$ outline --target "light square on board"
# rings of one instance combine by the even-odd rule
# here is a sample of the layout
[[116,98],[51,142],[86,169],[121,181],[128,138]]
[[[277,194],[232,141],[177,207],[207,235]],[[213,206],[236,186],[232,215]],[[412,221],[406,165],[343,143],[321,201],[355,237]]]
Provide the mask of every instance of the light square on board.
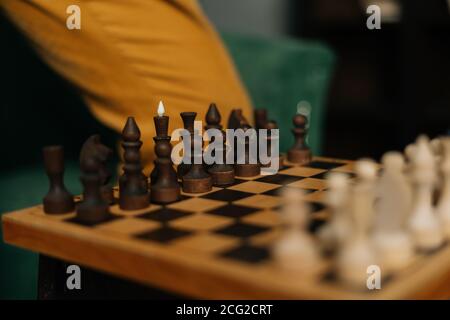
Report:
[[265,192],[279,187],[279,185],[262,182],[254,181],[249,181],[231,187],[227,189],[240,191],[257,194]]
[[331,171],[341,172],[346,173],[355,173],[354,162],[352,162],[336,168],[332,169]]
[[322,203],[326,202],[326,191],[318,191],[311,193],[307,194],[304,196],[304,200],[309,201],[318,202],[322,202]]
[[215,192],[219,190],[221,190],[221,188],[217,187],[212,187],[212,189],[210,191],[202,193],[187,193],[182,191],[181,194],[185,196],[192,197],[198,197],[209,194],[210,193]]
[[326,188],[326,181],[324,180],[311,178],[307,178],[295,182],[288,185],[290,187],[294,187],[308,189],[312,189],[321,190],[325,188]]
[[255,180],[265,176],[265,175],[260,174],[256,176],[248,177],[236,176],[237,179],[247,181]]
[[222,227],[230,223],[230,219],[226,217],[220,216],[201,213],[196,213],[196,214],[176,220],[170,223],[173,226],[182,228],[188,230],[202,231],[206,231]]
[[260,225],[269,226],[276,226],[281,224],[282,222],[280,218],[280,214],[274,211],[268,210],[262,210],[246,216],[242,218],[242,221],[249,223]]
[[155,221],[145,220],[134,218],[129,218],[125,219],[114,220],[105,224],[103,224],[97,227],[97,230],[107,231],[111,232],[118,233],[125,235],[130,235],[144,232],[153,230],[159,227],[161,224]]
[[263,233],[260,234],[250,238],[249,242],[255,245],[270,247],[276,243],[276,241],[280,239],[280,238],[283,234],[283,229],[280,227],[275,227],[267,232]]
[[196,198],[190,198],[190,199],[178,202],[168,205],[169,208],[188,211],[193,212],[203,212],[211,210],[227,204],[223,201],[194,197]]
[[208,254],[212,254],[226,250],[238,244],[238,239],[217,234],[201,233],[197,233],[190,236],[175,241],[170,245],[177,248],[193,250]]
[[121,210],[118,204],[117,204],[110,206],[110,212],[114,215],[126,217],[132,217],[155,211],[161,208],[161,206],[154,204],[152,204],[145,208],[137,210]]
[[240,205],[253,207],[261,209],[269,209],[277,206],[281,203],[282,199],[282,198],[274,196],[258,194],[236,201],[235,200],[235,204]]
[[300,177],[309,177],[328,171],[324,169],[315,168],[303,167],[297,166],[299,167],[293,167],[281,171],[278,173],[282,174]]
[[30,210],[30,214],[34,216],[39,216],[47,218],[53,220],[66,220],[75,217],[76,213],[75,211],[69,212],[70,213],[58,214],[46,214],[44,211],[43,206],[44,205],[40,204]]

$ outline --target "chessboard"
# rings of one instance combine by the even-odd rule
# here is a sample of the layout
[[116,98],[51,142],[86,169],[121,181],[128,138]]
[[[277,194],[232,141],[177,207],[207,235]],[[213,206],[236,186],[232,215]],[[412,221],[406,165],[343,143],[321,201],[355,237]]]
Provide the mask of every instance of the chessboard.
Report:
[[[132,211],[121,211],[117,204],[110,207],[111,219],[100,223],[82,224],[75,217],[75,212],[59,215],[44,214],[42,205],[3,215],[3,229],[4,239],[7,243],[47,255],[93,268],[103,272],[151,286],[196,298],[231,299],[350,299],[449,298],[450,294],[450,246],[445,245],[434,251],[416,255],[415,259],[403,270],[382,279],[382,289],[374,290],[349,287],[336,278],[332,264],[325,259],[322,274],[313,278],[281,269],[275,264],[271,254],[271,248],[281,229],[279,213],[284,203],[279,191],[288,188],[299,188],[305,191],[305,200],[312,207],[309,231],[314,235],[329,218],[325,203],[326,185],[325,176],[331,171],[343,172],[354,178],[354,162],[316,157],[306,166],[293,165],[285,161],[277,174],[247,178],[237,177],[233,184],[224,188],[215,187],[209,192],[201,194],[182,193],[180,201],[167,205],[151,204],[148,208]],[[117,197],[117,187],[114,191]]]

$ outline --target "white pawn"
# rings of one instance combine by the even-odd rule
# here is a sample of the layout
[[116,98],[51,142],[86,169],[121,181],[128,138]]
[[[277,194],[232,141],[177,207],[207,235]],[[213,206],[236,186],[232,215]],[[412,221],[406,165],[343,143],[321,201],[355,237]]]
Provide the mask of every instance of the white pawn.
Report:
[[441,142],[442,150],[442,156],[440,166],[440,171],[442,175],[442,183],[440,192],[440,196],[437,204],[436,211],[437,215],[441,222],[444,234],[445,237],[450,240],[450,138],[443,138]]
[[384,272],[388,272],[395,271],[404,267],[411,262],[414,252],[412,242],[406,229],[406,221],[411,208],[412,195],[412,191],[404,173],[404,160],[402,154],[398,152],[388,152],[382,157],[383,173],[378,182],[377,187],[377,202],[374,229],[373,241],[376,252],[378,264]]
[[303,200],[303,192],[299,189],[289,188],[284,192],[283,196],[285,203],[282,214],[282,218],[286,226],[282,236],[275,244],[273,248],[273,255],[276,262],[284,271],[299,273],[309,276],[315,276],[322,272],[321,259],[318,249],[312,237],[306,229],[308,224],[310,212],[308,207]]
[[443,232],[434,211],[432,204],[432,199],[436,176],[435,168],[436,166],[434,156],[429,145],[428,138],[424,136],[420,136],[417,140],[416,149],[412,157],[410,176],[413,186],[413,204],[411,216],[408,225],[414,242],[417,248],[423,250],[431,250],[440,246],[443,242]]
[[440,136],[435,138],[430,141],[430,147],[434,155],[437,162],[440,162],[444,156],[445,150],[444,151],[444,146],[443,144],[446,139],[445,137]]
[[376,166],[372,161],[366,160],[361,160],[356,163],[355,169],[358,176],[358,181],[354,186],[352,191],[351,208],[351,231],[344,244],[338,253],[337,260],[337,269],[339,278],[349,284],[356,287],[362,288],[366,286],[367,276],[367,268],[376,263],[376,257],[368,235],[373,216],[374,194],[374,186],[376,178]]
[[318,236],[323,247],[327,251],[333,251],[342,245],[350,230],[349,211],[349,182],[348,177],[345,173],[331,172],[327,177],[326,183],[328,188],[326,194],[326,202],[331,216],[329,222],[322,227],[318,232]]

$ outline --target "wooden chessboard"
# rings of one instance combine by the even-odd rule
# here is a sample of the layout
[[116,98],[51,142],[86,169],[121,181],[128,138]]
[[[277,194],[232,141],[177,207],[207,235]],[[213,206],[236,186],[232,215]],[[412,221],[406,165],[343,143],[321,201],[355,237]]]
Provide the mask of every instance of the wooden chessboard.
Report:
[[166,206],[152,205],[146,209],[135,211],[121,211],[116,204],[111,207],[113,219],[94,225],[81,225],[74,219],[75,213],[60,215],[45,215],[41,205],[3,215],[3,235],[7,243],[61,259],[81,264],[118,276],[184,295],[201,298],[236,299],[244,298],[257,299],[342,299],[441,298],[450,296],[450,246],[446,245],[432,253],[421,254],[403,271],[382,280],[382,290],[355,289],[348,287],[336,280],[330,260],[324,262],[324,274],[314,279],[280,270],[271,258],[270,251],[271,245],[280,232],[280,221],[278,214],[283,202],[279,194],[282,187],[302,188],[307,192],[306,199],[313,209],[310,231],[314,232],[327,221],[328,215],[324,202],[325,176],[329,171],[340,171],[353,175],[353,162],[316,157],[308,166],[296,166],[285,163],[277,175],[237,179],[234,185],[224,188],[216,188],[205,194],[184,194],[180,201]]

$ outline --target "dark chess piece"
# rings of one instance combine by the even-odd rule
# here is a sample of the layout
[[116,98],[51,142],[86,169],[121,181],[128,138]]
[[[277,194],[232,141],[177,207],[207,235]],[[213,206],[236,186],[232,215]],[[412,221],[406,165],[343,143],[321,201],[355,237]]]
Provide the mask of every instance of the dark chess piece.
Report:
[[206,172],[204,168],[202,146],[203,144],[202,137],[199,135],[192,136],[193,154],[192,159],[189,171],[182,177],[183,191],[187,193],[204,193],[210,191],[212,188],[212,184],[213,182],[211,176]]
[[113,152],[111,149],[101,143],[100,135],[93,135],[87,139],[82,148],[80,154],[80,160],[87,156],[91,156],[96,158],[99,162],[100,167],[99,172],[101,187],[101,193],[103,198],[110,204],[114,203],[114,198],[112,186],[109,182],[110,182],[111,174],[107,167],[107,162],[111,156]]
[[[154,117],[154,122],[157,135],[153,138],[155,143],[155,153],[158,158],[168,158],[172,164],[171,155],[172,147],[170,143],[171,138],[168,134],[169,117],[163,115],[159,115]],[[157,158],[154,162],[154,167],[150,175],[150,185],[154,185],[156,182],[158,177],[158,173]],[[171,174],[177,176],[176,170],[172,167],[168,169],[170,170]]]
[[306,142],[307,130],[307,119],[304,115],[296,114],[293,119],[294,129],[293,127],[292,132],[295,138],[295,142],[292,148],[288,150],[288,161],[297,164],[304,165],[310,162],[312,157],[310,149]]
[[[244,155],[237,155],[237,150],[240,149],[235,149],[236,151],[237,161],[235,165],[235,175],[239,177],[251,177],[256,176],[260,174],[260,165],[257,160],[257,159],[253,157],[258,155],[251,155],[250,150],[250,138],[246,137],[244,142]],[[244,131],[252,129],[249,127],[244,127]],[[244,161],[239,161],[243,157]],[[238,141],[237,143],[243,143]]]
[[158,109],[158,115],[154,117],[154,122],[155,126],[156,136],[160,137],[164,136],[168,136],[169,118],[168,116],[164,115],[165,110],[161,100]]
[[77,207],[76,216],[77,220],[83,223],[92,224],[108,220],[111,216],[109,212],[109,205],[104,199],[101,194],[101,178],[99,173],[100,163],[95,154],[89,154],[89,152],[81,152],[82,156],[80,158],[80,163],[81,175],[80,179],[83,185],[83,200]]
[[119,191],[119,205],[122,210],[136,210],[144,208],[149,205],[149,196],[147,186],[143,184],[143,178],[142,167],[140,157],[140,150],[142,143],[140,140],[141,133],[133,117],[129,117],[123,130],[122,135],[122,146],[124,150],[124,164],[123,168],[125,177],[122,181]]
[[[257,160],[257,154],[255,160],[252,155],[250,155],[249,141],[250,140],[247,136],[244,141],[234,141],[234,149],[235,159],[236,163],[234,167],[236,176],[245,177],[251,177],[256,176],[260,174],[260,166]],[[231,114],[228,122],[229,128],[236,129],[242,129],[245,131],[252,129],[246,118],[243,115],[241,109],[234,109]],[[244,155],[238,155],[238,150],[237,145],[240,143],[244,143]],[[243,158],[243,161],[237,161],[237,160]]]
[[[249,142],[249,138],[246,138],[244,143],[245,147],[244,155],[238,155],[237,152],[238,151],[237,144],[242,142],[234,140],[234,151],[235,159],[236,163],[234,167],[236,176],[247,177],[251,177],[256,176],[260,174],[260,165],[257,163],[258,161],[250,157]],[[230,114],[228,121],[228,128],[233,129],[242,129],[245,131],[251,129],[251,127],[247,120],[243,115],[241,109],[234,109]],[[237,159],[244,157],[243,163],[238,163]]]
[[[264,129],[268,130],[266,138],[267,155],[270,159],[272,156],[271,148],[272,146],[274,140],[275,142],[275,139],[279,140],[279,137],[276,137],[272,135],[270,130],[278,129],[278,125],[277,125],[276,121],[270,120],[265,125]],[[271,159],[271,161],[278,161],[279,163],[279,169],[283,164],[283,160],[280,156],[276,158],[278,159]],[[261,164],[261,167],[269,167],[271,166],[271,162],[270,162],[266,164]]]
[[166,204],[174,202],[180,199],[180,186],[178,182],[176,174],[173,174],[173,169],[171,160],[167,158],[159,158],[155,160],[155,164],[157,167],[158,173],[158,177],[156,181],[150,188],[151,201],[155,203],[162,204]]
[[263,129],[265,128],[267,123],[268,123],[268,116],[267,109],[256,109],[254,110],[255,126],[256,130]]
[[75,207],[73,196],[67,190],[64,184],[64,150],[62,146],[48,146],[43,148],[43,154],[45,170],[50,182],[50,187],[48,192],[43,201],[44,212],[48,214],[60,214],[73,211]]
[[[206,123],[205,130],[207,133],[209,129],[213,130],[214,129],[221,130],[222,128],[221,123],[220,125],[221,120],[221,116],[215,103],[211,103],[206,114],[205,119]],[[213,165],[211,164],[206,164],[205,162],[205,170],[209,171],[209,168]],[[214,141],[214,136],[210,136],[212,137],[209,137],[209,144],[212,144]],[[211,156],[215,156],[215,150],[213,150]]]
[[[184,127],[190,134],[191,138],[189,138],[189,142],[193,140],[191,139],[194,134],[194,124],[197,113],[195,112],[181,112],[180,115],[182,119]],[[180,179],[189,171],[191,164],[182,162],[178,165],[177,170],[177,174]],[[185,151],[187,148],[188,143],[185,143],[184,148]],[[184,138],[183,137],[183,142],[183,143],[188,141],[187,140],[185,141],[188,137]],[[193,147],[191,143],[191,145],[191,154]]]
[[231,164],[226,164],[227,152],[226,137],[226,133],[222,130],[223,140],[223,148],[217,151],[223,154],[223,163],[215,163],[209,167],[208,172],[211,176],[213,181],[213,186],[224,186],[233,184],[235,180],[235,173],[234,168]]
[[226,126],[230,129],[236,129],[240,128],[242,129],[250,127],[250,126],[247,120],[243,115],[241,109],[233,109],[231,113],[230,114],[228,121],[228,126]]
[[179,200],[180,196],[180,186],[178,182],[177,174],[173,168],[173,164],[170,157],[172,148],[170,142],[170,136],[162,137],[154,137],[155,143],[155,152],[157,156],[155,160],[155,170],[151,173],[155,172],[155,176],[151,178],[151,184],[150,191],[151,201],[155,203],[164,204],[170,203]]

